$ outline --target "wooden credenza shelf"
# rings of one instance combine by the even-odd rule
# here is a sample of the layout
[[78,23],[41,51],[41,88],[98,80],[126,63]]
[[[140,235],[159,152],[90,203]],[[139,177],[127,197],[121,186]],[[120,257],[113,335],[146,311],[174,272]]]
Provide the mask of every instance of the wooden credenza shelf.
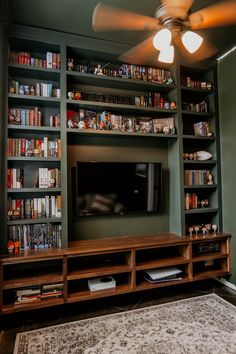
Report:
[[[16,256],[0,256],[0,274],[1,278],[0,293],[0,307],[1,313],[9,313],[62,304],[145,290],[184,283],[202,279],[211,278],[230,274],[231,269],[230,258],[231,250],[230,243],[231,235],[224,233],[214,235],[180,236],[169,234],[148,236],[110,238],[72,242],[69,248],[52,250],[31,250]],[[63,283],[64,291],[63,297],[40,300],[18,304],[15,297],[16,291],[23,288],[31,288],[54,283]],[[152,284],[144,279],[144,270],[164,267],[178,267],[182,270],[181,279]],[[112,276],[116,281],[116,288],[91,292],[88,287],[88,280],[95,277]]]

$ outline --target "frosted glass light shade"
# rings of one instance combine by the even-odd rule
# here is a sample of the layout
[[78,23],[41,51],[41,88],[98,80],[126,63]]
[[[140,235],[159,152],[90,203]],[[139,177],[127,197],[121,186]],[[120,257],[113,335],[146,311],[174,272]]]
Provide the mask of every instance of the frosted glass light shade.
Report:
[[154,47],[158,50],[162,50],[169,46],[170,46],[171,41],[172,37],[171,31],[168,29],[162,29],[155,35],[153,39],[153,43]]
[[158,56],[158,61],[165,63],[173,63],[174,59],[174,48],[173,46],[169,46],[160,51],[159,58]]
[[199,35],[191,31],[186,31],[183,35],[181,39],[184,46],[187,50],[191,54],[196,52],[200,47],[203,41],[203,38]]

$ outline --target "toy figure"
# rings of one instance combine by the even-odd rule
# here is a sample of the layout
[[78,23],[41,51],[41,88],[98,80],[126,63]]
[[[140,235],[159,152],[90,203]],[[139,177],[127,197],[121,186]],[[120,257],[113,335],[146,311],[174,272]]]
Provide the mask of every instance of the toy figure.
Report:
[[67,65],[67,69],[70,71],[72,71],[74,68],[74,60],[72,59],[68,59]]
[[207,175],[207,184],[209,185],[213,185],[214,183],[214,179],[213,175],[209,172]]
[[96,69],[95,67],[94,74],[99,75],[103,75],[102,68],[100,64],[99,63]]

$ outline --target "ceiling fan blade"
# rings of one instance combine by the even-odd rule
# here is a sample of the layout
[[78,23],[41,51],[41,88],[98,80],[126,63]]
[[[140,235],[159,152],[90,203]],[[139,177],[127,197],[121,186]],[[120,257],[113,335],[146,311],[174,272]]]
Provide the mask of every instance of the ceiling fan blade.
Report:
[[99,3],[95,8],[93,13],[92,24],[94,31],[119,30],[156,30],[161,28],[159,20],[155,18],[120,9],[115,7]]
[[236,0],[230,0],[232,1],[227,1],[213,5],[195,12],[189,16],[190,25],[192,29],[202,29],[221,26],[235,24],[236,22]]
[[181,62],[183,63],[187,63],[189,64],[199,62],[208,58],[209,58],[217,53],[217,48],[208,41],[205,38],[200,48],[194,53],[190,54],[184,46],[182,42],[180,33],[178,32],[177,34],[173,36],[173,39],[176,46],[176,55]]
[[138,65],[144,65],[157,66],[158,52],[155,48],[154,49],[153,42],[154,35],[153,35],[129,50],[120,56],[119,58],[122,62],[127,63]]
[[162,0],[162,3],[165,8],[166,14],[172,17],[184,17],[186,16],[194,1],[195,0]]

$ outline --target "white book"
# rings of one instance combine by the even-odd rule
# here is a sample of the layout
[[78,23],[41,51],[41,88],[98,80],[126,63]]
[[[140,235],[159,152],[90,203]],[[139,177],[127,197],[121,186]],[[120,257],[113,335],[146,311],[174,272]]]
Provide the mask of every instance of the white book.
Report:
[[44,172],[43,174],[44,176],[44,188],[48,188],[48,168],[43,168]]
[[41,218],[42,216],[42,198],[37,198],[37,204],[38,218]]
[[45,196],[45,212],[46,218],[49,218],[50,216],[50,203],[49,196]]
[[48,137],[44,137],[43,145],[44,157],[48,157]]
[[56,200],[55,196],[51,196],[51,217],[56,217]]
[[52,52],[47,52],[46,55],[46,64],[47,68],[52,68],[52,60],[53,62],[52,57],[53,57]]

